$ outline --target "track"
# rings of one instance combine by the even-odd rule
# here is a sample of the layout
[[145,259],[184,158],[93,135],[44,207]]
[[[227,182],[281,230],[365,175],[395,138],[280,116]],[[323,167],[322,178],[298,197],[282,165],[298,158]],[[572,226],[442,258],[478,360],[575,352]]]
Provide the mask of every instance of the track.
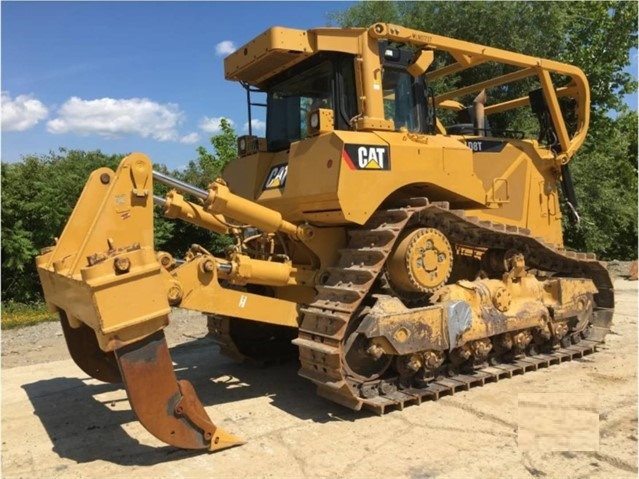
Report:
[[[353,409],[369,408],[381,414],[388,408],[399,408],[428,399],[434,399],[489,382],[555,364],[595,352],[595,345],[602,341],[608,331],[614,305],[612,284],[605,266],[596,260],[593,254],[570,252],[556,249],[541,239],[531,237],[529,230],[486,221],[467,216],[464,210],[450,210],[447,202],[430,203],[424,198],[412,198],[403,206],[377,211],[365,226],[349,230],[350,239],[346,248],[342,250],[337,264],[330,268],[327,282],[318,288],[318,294],[313,303],[302,309],[303,316],[297,338],[292,341],[298,349],[301,364],[300,375],[314,382],[318,387],[318,394]],[[350,331],[371,293],[375,293],[387,259],[399,235],[404,229],[416,225],[434,227],[441,231],[453,242],[470,246],[516,249],[524,254],[529,267],[562,275],[591,278],[600,292],[595,297],[596,306],[589,340],[545,354],[539,354],[475,371],[471,374],[458,374],[431,382],[425,388],[397,388],[397,378],[365,381],[344,368],[345,345]],[[217,316],[209,316],[208,323],[210,335],[221,348],[222,352],[236,360],[261,365],[275,362],[288,357],[291,331],[264,331],[259,323]]]
[[425,400],[437,400],[443,396],[453,395],[459,391],[466,391],[473,387],[482,386],[486,383],[496,382],[503,378],[507,378],[575,359],[594,353],[599,342],[584,340],[578,344],[556,350],[549,354],[540,354],[519,359],[511,363],[504,363],[474,371],[472,374],[459,374],[449,378],[442,378],[430,383],[426,388],[412,388],[399,390],[386,395],[381,395],[370,399],[366,399],[363,405],[381,415],[385,413],[387,408],[392,409],[403,409],[405,405],[418,404]]
[[[326,283],[318,288],[318,294],[313,303],[302,309],[303,317],[298,336],[293,342],[298,346],[301,364],[300,375],[314,382],[318,388],[318,394],[355,410],[367,407],[381,414],[389,407],[401,409],[405,404],[419,403],[425,398],[436,399],[443,394],[452,394],[457,390],[521,373],[592,353],[608,331],[614,305],[612,282],[604,266],[592,254],[569,252],[557,249],[538,238],[531,237],[529,230],[468,217],[463,210],[450,210],[448,203],[430,203],[424,198],[415,198],[408,201],[405,206],[377,211],[364,227],[351,230],[347,248],[341,250],[338,263],[330,269]],[[514,362],[476,371],[471,374],[459,374],[430,383],[424,388],[398,389],[396,378],[367,381],[348,370],[344,356],[351,325],[356,323],[365,299],[369,296],[400,233],[406,227],[415,225],[439,228],[452,242],[478,247],[515,248],[524,254],[528,267],[575,277],[592,278],[599,292],[595,297],[596,308],[593,314],[593,333],[588,341],[542,355],[527,356]]]

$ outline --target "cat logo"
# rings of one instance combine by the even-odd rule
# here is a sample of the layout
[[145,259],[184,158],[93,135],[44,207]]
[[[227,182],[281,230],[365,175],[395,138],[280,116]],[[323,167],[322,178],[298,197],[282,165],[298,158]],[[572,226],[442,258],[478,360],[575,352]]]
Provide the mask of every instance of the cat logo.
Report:
[[390,170],[390,156],[388,146],[370,145],[344,145],[344,149],[342,153],[342,157],[351,170]]
[[264,185],[263,190],[283,188],[285,185],[287,175],[288,165],[284,164],[272,167],[267,177],[266,181]]

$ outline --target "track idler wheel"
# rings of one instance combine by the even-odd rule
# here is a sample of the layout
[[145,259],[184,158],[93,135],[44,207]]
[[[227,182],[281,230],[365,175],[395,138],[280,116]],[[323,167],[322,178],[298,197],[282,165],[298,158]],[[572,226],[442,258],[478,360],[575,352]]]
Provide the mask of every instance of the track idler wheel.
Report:
[[350,376],[364,381],[368,381],[380,378],[389,367],[391,365],[393,357],[384,353],[380,347],[373,344],[363,334],[356,332],[352,332],[348,338],[344,346],[344,365]]
[[453,262],[453,256],[451,244],[443,233],[433,228],[420,228],[407,232],[398,241],[396,246],[387,261],[387,274],[392,287],[400,292],[409,293],[432,293],[445,284],[451,274]]
[[211,421],[189,381],[177,381],[163,330],[159,331],[144,339],[116,350],[115,353],[131,406],[142,425],[157,438],[166,443],[184,449],[207,449],[215,451],[243,444],[241,440],[215,426]]

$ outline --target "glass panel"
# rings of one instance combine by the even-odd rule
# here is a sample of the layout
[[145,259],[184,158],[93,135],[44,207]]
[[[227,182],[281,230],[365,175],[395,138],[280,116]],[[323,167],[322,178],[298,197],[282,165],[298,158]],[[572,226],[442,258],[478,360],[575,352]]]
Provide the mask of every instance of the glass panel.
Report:
[[415,98],[413,88],[413,78],[407,71],[391,68],[385,68],[383,74],[382,83],[385,119],[394,121],[395,128],[405,127],[410,131],[415,132],[420,131]]
[[269,89],[268,100],[267,125],[267,133],[268,149],[272,151],[286,148],[290,143],[307,137],[306,124],[306,116],[309,111],[319,108],[333,109],[333,90],[332,86],[333,74],[332,61],[326,61],[316,66],[305,70],[299,74],[276,85]]
[[350,129],[350,120],[357,115],[357,97],[355,82],[355,75],[353,58],[349,56],[341,58],[338,64],[338,79],[341,75],[341,87],[339,92],[340,100],[342,104],[337,127],[339,129]]

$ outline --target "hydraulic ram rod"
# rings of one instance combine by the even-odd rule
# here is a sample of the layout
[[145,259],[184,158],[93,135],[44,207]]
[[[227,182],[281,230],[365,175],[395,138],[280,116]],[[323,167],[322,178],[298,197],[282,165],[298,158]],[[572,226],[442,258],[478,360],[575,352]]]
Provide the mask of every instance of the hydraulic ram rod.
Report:
[[[207,212],[200,206],[184,200],[183,196],[176,191],[170,191],[165,198],[154,195],[153,199],[154,203],[163,207],[165,216],[172,219],[179,218],[193,224],[210,230],[220,234],[225,234],[229,233],[229,227],[223,215],[214,215]],[[208,192],[199,188],[153,170],[153,178],[159,182],[184,192],[205,200],[209,194]]]
[[219,234],[228,234],[230,231],[230,227],[227,223],[223,215],[214,215],[207,212],[200,206],[184,200],[183,196],[175,190],[168,193],[166,199],[155,195],[153,196],[154,203],[163,207],[165,217],[173,219],[177,218],[195,225],[212,231]]
[[206,190],[203,190],[194,186],[171,177],[158,172],[153,170],[153,178],[159,182],[174,188],[181,191],[192,195],[203,200],[206,200],[209,194]]
[[[205,201],[203,207],[184,201],[181,195],[173,195],[172,199],[169,194],[164,202],[158,197],[154,197],[154,202],[166,208],[165,215],[172,218],[180,218],[198,225],[206,227],[220,233],[228,233],[228,227],[224,221],[219,221],[225,216],[252,225],[267,232],[275,232],[279,231],[302,239],[308,236],[310,228],[298,226],[283,219],[281,213],[252,201],[231,193],[226,185],[216,182],[211,183],[207,191],[153,170],[153,178],[159,182],[181,191],[192,195]],[[185,212],[187,204],[194,211]],[[172,204],[176,204],[174,208],[170,208]]]

